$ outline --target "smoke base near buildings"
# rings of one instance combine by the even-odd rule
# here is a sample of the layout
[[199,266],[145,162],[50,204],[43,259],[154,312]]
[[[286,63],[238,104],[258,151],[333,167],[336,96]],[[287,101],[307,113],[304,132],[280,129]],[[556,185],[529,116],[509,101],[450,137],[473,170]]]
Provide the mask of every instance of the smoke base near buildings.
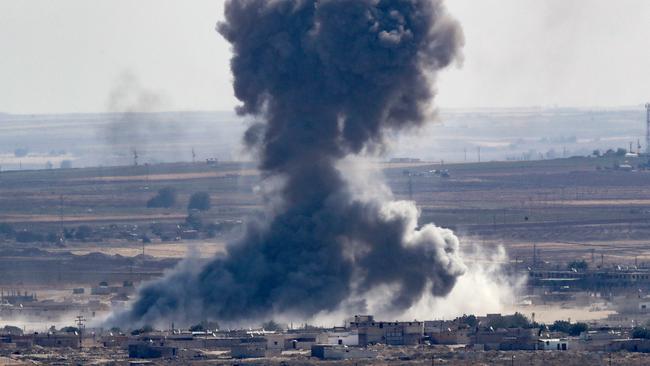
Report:
[[[460,242],[451,230],[418,223],[419,212],[412,201],[395,201],[379,181],[350,176],[340,165],[350,156],[375,154],[384,150],[386,134],[421,127],[431,115],[431,102],[435,93],[433,83],[437,72],[458,59],[463,40],[460,27],[446,12],[442,1],[418,0],[299,0],[247,0],[226,2],[226,21],[218,25],[218,30],[233,46],[234,93],[242,103],[237,112],[258,119],[244,135],[246,145],[258,158],[267,210],[249,222],[243,239],[229,244],[227,254],[198,269],[189,260],[162,279],[143,286],[131,310],[113,316],[108,322],[127,324],[167,322],[187,323],[199,320],[241,322],[289,314],[295,318],[307,319],[338,312],[374,312],[380,314],[396,314],[407,311],[426,297],[446,297],[468,269],[461,257]],[[379,293],[384,301],[372,303]]]

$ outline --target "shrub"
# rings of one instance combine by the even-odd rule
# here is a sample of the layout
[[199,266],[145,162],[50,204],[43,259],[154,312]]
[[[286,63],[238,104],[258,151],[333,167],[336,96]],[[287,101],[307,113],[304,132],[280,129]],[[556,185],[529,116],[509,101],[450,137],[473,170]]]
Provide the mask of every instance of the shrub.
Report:
[[568,265],[568,269],[571,270],[576,269],[574,270],[578,271],[582,272],[587,270],[588,268],[588,263],[584,260],[577,260],[570,262]]
[[196,210],[205,211],[209,210],[211,206],[210,197],[209,193],[205,192],[197,192],[192,194],[189,201],[188,206],[189,210],[195,209]]
[[23,335],[23,331],[21,328],[14,326],[9,325],[5,325],[4,328],[0,329],[0,333],[5,334],[12,335],[21,336]]
[[632,338],[650,339],[650,331],[648,328],[642,327],[635,327],[632,332]]
[[19,231],[16,235],[16,241],[23,243],[32,242],[40,242],[44,241],[44,239],[43,235],[29,231],[25,230],[21,231]]
[[553,323],[548,329],[552,331],[566,333],[572,336],[577,336],[582,332],[588,330],[588,325],[585,323],[570,323],[567,321],[562,320],[558,320]]
[[53,232],[47,233],[46,240],[51,243],[58,243],[60,238],[58,234]]
[[1,234],[9,236],[13,236],[15,233],[15,231],[12,225],[7,223],[0,223],[0,234]]
[[188,329],[192,332],[201,332],[206,330],[203,324],[197,324],[192,326]]
[[85,225],[81,225],[76,230],[74,235],[76,239],[84,241],[88,239],[89,239],[92,234],[92,228],[89,226]]
[[166,187],[159,190],[156,196],[150,199],[147,203],[147,208],[168,208],[173,206],[176,202],[176,198],[177,194],[175,189],[172,187]]
[[265,330],[270,331],[278,331],[282,330],[280,325],[276,322],[272,320],[265,322],[262,324],[262,328]]
[[502,316],[494,321],[490,322],[490,327],[491,325],[494,329],[501,328],[531,328],[535,325],[531,323],[527,317],[520,313],[516,312],[516,313],[512,315]]
[[200,216],[194,213],[190,213],[186,218],[185,223],[185,225],[192,229],[197,230],[201,230],[203,226],[203,222]]
[[153,331],[153,327],[149,325],[145,325],[145,326],[139,329],[133,330],[131,333],[131,335],[136,335],[149,333]]

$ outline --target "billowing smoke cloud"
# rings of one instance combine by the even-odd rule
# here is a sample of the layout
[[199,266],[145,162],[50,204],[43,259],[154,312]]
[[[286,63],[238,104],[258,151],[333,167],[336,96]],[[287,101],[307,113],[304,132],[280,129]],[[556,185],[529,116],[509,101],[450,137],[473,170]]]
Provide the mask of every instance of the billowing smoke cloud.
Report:
[[112,320],[127,323],[154,323],[162,319],[184,322],[203,319],[234,321],[258,319],[282,313],[305,318],[346,307],[351,311],[365,311],[364,295],[384,287],[392,290],[382,307],[387,313],[408,309],[425,295],[446,296],[466,269],[459,255],[459,241],[451,231],[417,223],[418,211],[413,203],[355,194],[338,165],[347,156],[381,150],[386,132],[418,127],[426,121],[434,91],[431,86],[437,71],[455,61],[463,41],[459,25],[448,16],[440,0],[233,0],[225,3],[226,21],[218,26],[219,32],[232,44],[234,55],[231,63],[236,97],[244,103],[238,109],[239,114],[255,116],[264,123],[252,126],[244,141],[258,154],[265,182],[277,184],[267,190],[270,206],[264,219],[251,222],[243,239],[229,245],[227,256],[214,259],[202,269],[184,268],[144,287],[132,309]]

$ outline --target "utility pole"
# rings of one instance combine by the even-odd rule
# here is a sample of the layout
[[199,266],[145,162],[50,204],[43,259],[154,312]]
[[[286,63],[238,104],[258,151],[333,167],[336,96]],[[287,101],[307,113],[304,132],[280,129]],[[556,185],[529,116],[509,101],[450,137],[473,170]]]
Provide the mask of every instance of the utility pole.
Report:
[[480,164],[481,160],[481,149],[479,145],[477,148],[477,155],[478,161]]
[[593,266],[595,263],[595,256],[594,258],[595,253],[595,249],[593,248],[591,248],[591,261]]
[[84,324],[86,320],[82,315],[80,315],[76,317],[76,323],[78,327],[79,333],[79,345],[80,351],[82,348],[82,339],[83,329],[85,329],[85,325]]
[[65,239],[64,231],[63,216],[63,212],[64,196],[62,195],[60,195],[59,200],[59,219],[61,235],[61,238]]

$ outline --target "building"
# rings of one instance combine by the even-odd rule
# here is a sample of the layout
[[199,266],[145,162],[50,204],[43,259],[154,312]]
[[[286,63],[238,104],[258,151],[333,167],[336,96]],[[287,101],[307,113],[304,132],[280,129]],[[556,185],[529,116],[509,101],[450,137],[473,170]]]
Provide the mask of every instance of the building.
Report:
[[43,347],[58,347],[79,348],[81,339],[79,335],[75,333],[35,333],[33,336],[33,344]]
[[449,321],[437,320],[439,321],[424,321],[424,336],[430,343],[435,344],[453,345],[460,344],[469,344],[469,339],[468,334],[471,330],[467,324],[462,323],[457,320]]
[[538,349],[547,351],[552,350],[565,351],[569,349],[568,340],[565,338],[550,338],[546,339],[538,339],[539,345]]
[[377,356],[377,352],[363,348],[340,346],[342,345],[332,345],[328,344],[326,345],[318,344],[311,347],[311,356],[314,357],[325,360],[335,360],[358,359],[374,358]]
[[18,305],[32,303],[37,301],[36,294],[28,294],[25,290],[24,294],[19,291],[10,291],[6,293],[2,290],[0,290],[0,304],[5,303],[3,304]]
[[100,282],[98,286],[94,287],[91,288],[91,295],[109,295],[111,294],[111,290],[107,282],[103,281],[104,282]]
[[317,344],[317,338],[320,332],[298,332],[296,333],[290,333],[286,334],[285,343],[285,350],[310,350],[312,345]]
[[239,343],[234,344],[230,347],[231,353],[231,357],[236,358],[261,358],[266,356],[267,346],[267,339],[259,337],[255,337],[253,338],[245,339],[241,339]]
[[142,358],[146,359],[151,358],[172,358],[177,356],[178,349],[174,347],[167,346],[150,343],[138,343],[128,345],[129,358]]
[[336,345],[355,346],[359,346],[359,335],[357,330],[348,330],[344,328],[334,328],[333,330],[329,330],[322,333],[318,336],[318,343],[321,344]]
[[479,349],[487,351],[492,350],[500,350],[504,351],[513,350],[535,350],[539,348],[538,339],[538,330],[533,328],[501,328],[497,329],[481,329],[474,333],[470,338],[470,344]]
[[375,321],[373,316],[369,315],[357,315],[349,325],[351,329],[357,332],[360,346],[366,346],[372,344],[403,345],[416,345],[421,343],[423,338],[424,323],[419,321],[403,322],[393,322]]
[[608,352],[617,352],[621,351],[636,352],[650,353],[650,339],[621,339],[619,340],[613,340],[607,347],[605,351]]

